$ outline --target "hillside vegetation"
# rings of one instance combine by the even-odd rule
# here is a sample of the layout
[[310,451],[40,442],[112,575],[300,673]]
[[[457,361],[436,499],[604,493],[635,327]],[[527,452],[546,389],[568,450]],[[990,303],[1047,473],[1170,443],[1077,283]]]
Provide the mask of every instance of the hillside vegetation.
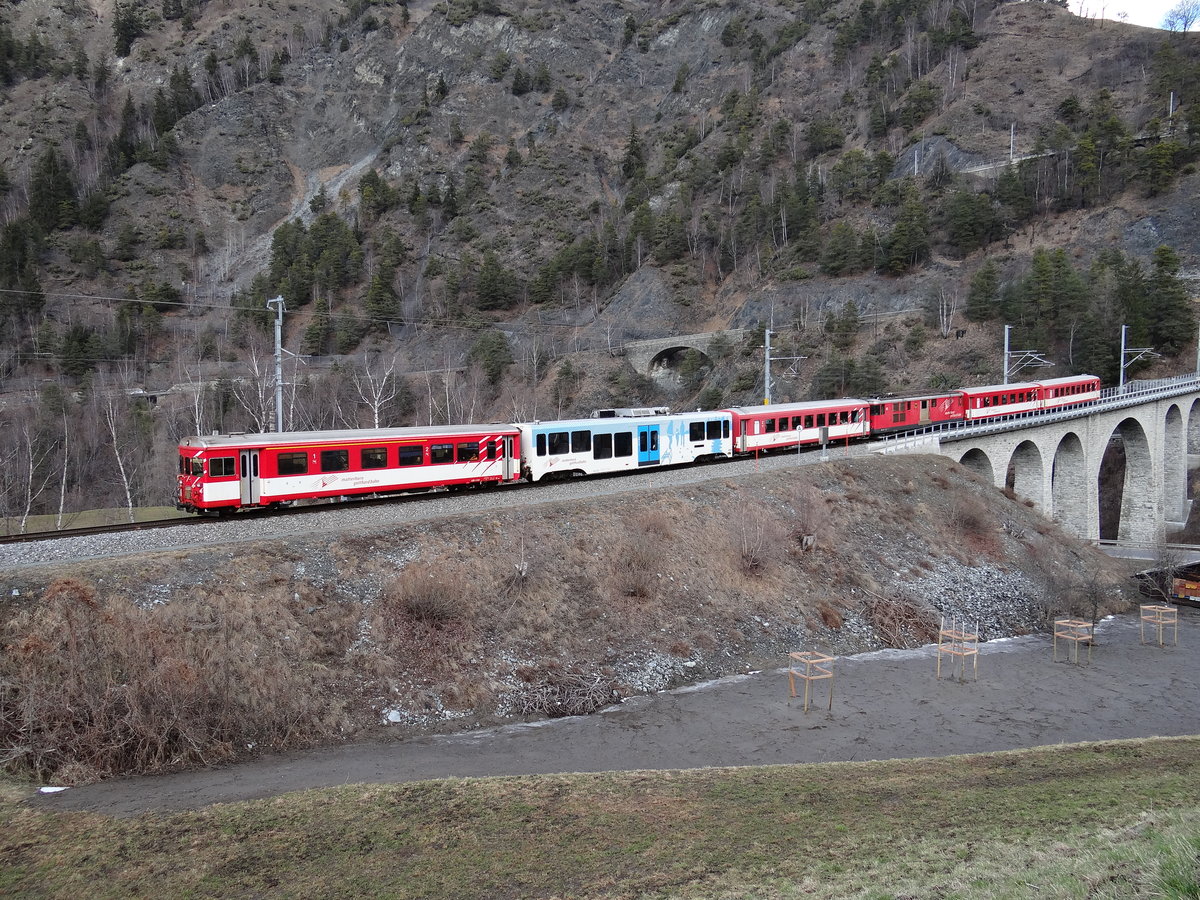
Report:
[[[0,369],[5,374],[3,512],[17,516],[166,502],[172,489],[172,446],[185,434],[268,428],[274,419],[270,297],[285,299],[286,428],[524,419],[644,403],[715,407],[761,400],[761,329],[773,322],[780,354],[800,357],[797,378],[776,385],[776,399],[914,391],[999,380],[999,325],[1012,324],[1014,344],[1049,354],[1059,375],[1086,370],[1115,381],[1121,324],[1131,344],[1165,354],[1155,373],[1188,368],[1194,323],[1189,276],[1200,254],[1187,205],[1196,188],[1200,46],[1195,37],[1078,18],[1055,3],[927,0],[780,0],[759,4],[449,0],[440,3],[100,2],[29,0],[0,9]],[[749,328],[745,345],[677,356],[653,379],[634,372],[619,355],[625,340],[728,327]],[[928,341],[968,330],[977,336],[973,352],[934,366]]]
[[841,461],[667,489],[641,490],[585,502],[528,505],[399,526],[25,569],[7,573],[0,601],[0,741],[10,771],[65,782],[199,765],[362,735],[386,722],[395,731],[461,728],[516,719],[592,712],[623,697],[774,664],[799,646],[839,653],[927,644],[936,637],[941,615],[971,618],[988,638],[1040,630],[1061,613],[1090,618],[1127,607],[1134,593],[1115,562],[943,457],[906,457]]

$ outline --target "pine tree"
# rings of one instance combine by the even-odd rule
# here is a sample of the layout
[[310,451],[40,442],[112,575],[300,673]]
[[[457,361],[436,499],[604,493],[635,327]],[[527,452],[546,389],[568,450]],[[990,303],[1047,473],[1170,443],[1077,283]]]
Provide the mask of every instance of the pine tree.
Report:
[[821,256],[821,270],[827,274],[837,276],[851,273],[856,270],[859,257],[858,236],[853,227],[846,220],[840,220],[833,226]]
[[115,49],[116,55],[123,58],[129,55],[133,42],[146,31],[141,11],[136,2],[129,3],[117,3],[115,7],[113,28]]
[[329,342],[333,334],[329,300],[323,297],[319,299],[315,307],[313,316],[305,330],[302,340],[301,351],[304,355],[321,355],[325,353]]
[[370,327],[375,330],[386,330],[388,322],[398,317],[399,307],[399,300],[392,283],[394,272],[381,266],[370,282],[364,300],[364,311],[370,320]]
[[515,288],[511,274],[502,267],[493,251],[488,250],[484,254],[476,279],[475,293],[478,307],[484,310],[509,308],[515,298]]
[[1180,277],[1180,259],[1172,249],[1164,245],[1157,248],[1153,255],[1153,270],[1149,277],[1150,335],[1152,345],[1165,354],[1175,355],[1191,340],[1196,328],[1195,317],[1186,287]]
[[76,222],[78,213],[75,197],[75,189],[68,163],[60,157],[53,147],[44,152],[35,164],[31,176],[29,195],[29,217],[45,234],[59,227],[69,227]]
[[999,269],[995,262],[989,258],[972,278],[966,299],[965,316],[970,321],[981,322],[992,318],[998,313],[997,306],[999,283]]
[[631,124],[627,143],[621,164],[622,174],[629,180],[634,180],[645,175],[645,152],[635,124]]

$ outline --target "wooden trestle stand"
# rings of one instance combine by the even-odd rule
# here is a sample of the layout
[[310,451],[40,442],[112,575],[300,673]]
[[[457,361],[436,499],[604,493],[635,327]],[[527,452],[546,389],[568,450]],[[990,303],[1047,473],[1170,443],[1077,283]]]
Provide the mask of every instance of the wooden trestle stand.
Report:
[[1172,644],[1177,645],[1178,641],[1178,610],[1174,606],[1164,605],[1140,605],[1140,642],[1146,645],[1145,626],[1149,623],[1155,631],[1158,647],[1165,646],[1164,632],[1167,627],[1171,628],[1173,632]]
[[1069,643],[1065,661],[1069,661],[1075,664],[1079,664],[1079,643],[1086,643],[1088,648],[1087,660],[1090,665],[1092,647],[1094,643],[1094,627],[1092,623],[1083,620],[1071,619],[1059,619],[1054,621],[1054,635],[1053,640],[1054,650],[1053,661],[1058,662],[1057,651],[1057,644],[1060,639]]
[[940,621],[936,674],[940,680],[943,654],[951,657],[951,676],[956,665],[960,668],[959,680],[964,682],[967,657],[972,659],[974,681],[978,676],[978,646],[979,642],[978,631],[968,631],[965,626],[960,628],[956,620],[952,619],[950,627],[946,627],[945,617]]
[[834,684],[833,657],[812,651],[789,652],[789,664],[788,673],[791,699],[798,697],[796,679],[801,679],[804,683],[803,708],[806,713],[809,709],[810,691],[812,682],[826,679],[830,680],[828,710],[832,710]]

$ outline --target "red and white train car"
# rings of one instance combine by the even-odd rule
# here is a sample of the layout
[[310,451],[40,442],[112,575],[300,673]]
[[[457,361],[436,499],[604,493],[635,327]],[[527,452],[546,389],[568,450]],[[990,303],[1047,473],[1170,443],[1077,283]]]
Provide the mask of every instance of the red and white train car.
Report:
[[445,487],[497,484],[518,480],[521,470],[519,432],[511,425],[461,425],[273,434],[219,435],[186,438],[179,446],[178,507],[190,511],[217,513],[238,509],[273,506],[302,500],[395,493]]
[[1100,399],[1101,381],[1096,375],[1076,375],[1036,382],[1029,382],[960,389],[957,393],[962,399],[963,420],[972,421],[1029,412],[1035,412],[1076,405]]
[[828,443],[868,437],[870,425],[866,401],[853,399],[835,400],[732,408],[721,411],[731,414],[735,454],[740,454],[789,448],[820,443],[823,432]]
[[1004,385],[995,385],[960,389],[957,393],[961,399],[963,414],[962,418],[966,421],[974,421],[996,417],[1036,411],[1041,409],[1041,402],[1039,384],[1032,382],[1023,382]]
[[1074,405],[1099,400],[1101,395],[1101,379],[1093,375],[1077,375],[1042,381],[1038,383],[1041,390],[1042,408],[1047,409]]
[[916,429],[945,422],[956,422],[964,419],[964,400],[958,393],[943,395],[933,395],[869,401],[870,429],[872,436],[891,432]]

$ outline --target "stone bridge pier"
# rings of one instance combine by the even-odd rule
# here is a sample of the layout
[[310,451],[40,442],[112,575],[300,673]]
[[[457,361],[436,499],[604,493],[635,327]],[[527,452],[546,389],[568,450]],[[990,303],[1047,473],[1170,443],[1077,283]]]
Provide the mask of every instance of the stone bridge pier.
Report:
[[1106,465],[1115,468],[1124,454],[1124,478],[1118,486],[1107,485],[1105,492],[1120,491],[1120,517],[1116,535],[1103,535],[1129,541],[1159,542],[1168,527],[1182,527],[1191,511],[1187,478],[1189,459],[1200,459],[1200,390],[1186,394],[1129,403],[1120,395],[1084,414],[1050,416],[1048,421],[1031,420],[966,430],[961,438],[952,432],[938,437],[936,452],[954,458],[1000,488],[1009,488],[1071,532],[1091,541],[1101,539],[1102,470]]

